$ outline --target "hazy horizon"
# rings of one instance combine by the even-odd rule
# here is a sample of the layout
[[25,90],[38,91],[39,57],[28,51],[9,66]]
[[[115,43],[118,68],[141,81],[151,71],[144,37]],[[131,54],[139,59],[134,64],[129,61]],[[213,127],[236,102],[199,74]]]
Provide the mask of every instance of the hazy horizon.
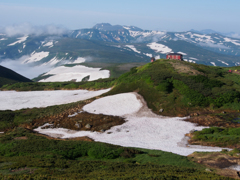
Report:
[[146,30],[173,31],[187,31],[191,29],[199,30],[210,29],[224,33],[231,32],[240,33],[240,26],[238,18],[240,14],[237,7],[240,7],[240,1],[236,0],[207,0],[197,1],[185,0],[181,1],[175,0],[164,1],[144,0],[138,0],[126,1],[128,0],[116,1],[105,0],[99,1],[94,0],[84,1],[78,1],[70,0],[66,1],[62,0],[53,0],[49,1],[45,0],[40,1],[20,0],[22,1],[14,0],[9,1],[5,0],[0,0],[0,14],[2,18],[0,20],[0,25],[2,28],[9,27],[16,27],[24,24],[28,24],[35,26],[56,25],[70,30],[86,28],[90,28],[99,23],[109,23],[113,25],[132,25]]

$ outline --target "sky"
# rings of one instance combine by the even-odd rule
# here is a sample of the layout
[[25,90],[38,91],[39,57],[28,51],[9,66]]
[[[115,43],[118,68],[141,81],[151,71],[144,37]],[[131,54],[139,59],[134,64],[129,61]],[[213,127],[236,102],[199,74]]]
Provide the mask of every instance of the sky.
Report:
[[71,30],[85,28],[90,28],[99,23],[109,23],[113,25],[131,25],[139,27],[143,29],[150,30],[181,31],[186,31],[192,29],[200,30],[207,29],[212,29],[221,32],[235,32],[240,33],[240,25],[239,21],[240,13],[240,0],[201,0],[197,1],[193,0],[118,0],[120,1],[112,0],[35,0],[0,0],[0,27],[13,26],[24,24],[30,24],[33,26],[57,25]]

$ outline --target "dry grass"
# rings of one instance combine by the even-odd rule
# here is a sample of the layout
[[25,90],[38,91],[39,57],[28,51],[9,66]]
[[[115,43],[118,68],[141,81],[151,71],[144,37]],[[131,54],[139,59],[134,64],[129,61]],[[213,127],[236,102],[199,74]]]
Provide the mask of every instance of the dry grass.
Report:
[[184,73],[192,75],[204,75],[203,73],[198,71],[193,67],[189,65],[187,65],[181,62],[175,61],[169,61],[169,62],[174,68],[178,73]]

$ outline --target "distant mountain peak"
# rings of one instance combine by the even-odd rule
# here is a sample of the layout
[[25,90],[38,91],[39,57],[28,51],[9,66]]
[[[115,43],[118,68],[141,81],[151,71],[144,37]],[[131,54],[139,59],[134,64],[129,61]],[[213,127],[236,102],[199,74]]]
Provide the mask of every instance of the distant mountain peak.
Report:
[[215,34],[213,33],[221,34],[221,33],[211,29],[206,29],[198,31],[198,30],[191,29],[190,31],[202,34]]
[[125,26],[119,25],[112,25],[109,23],[99,23],[100,24],[96,24],[94,27],[93,25],[93,29],[96,29],[100,31],[116,31],[126,29],[126,30],[137,31],[142,31],[144,30],[135,26],[129,26],[123,25]]
[[95,24],[97,25],[93,26],[93,29],[97,29],[101,31],[111,31],[124,29],[123,26],[119,25],[114,25],[114,26],[109,23],[98,23],[100,24]]

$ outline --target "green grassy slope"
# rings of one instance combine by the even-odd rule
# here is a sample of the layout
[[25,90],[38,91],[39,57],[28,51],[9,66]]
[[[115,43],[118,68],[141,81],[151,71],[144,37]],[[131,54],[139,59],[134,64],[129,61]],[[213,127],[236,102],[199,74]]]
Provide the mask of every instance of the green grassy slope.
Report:
[[240,96],[239,87],[240,89],[239,81],[240,79],[238,74],[228,73],[227,68],[209,66],[184,62],[168,60],[159,60],[153,63],[149,63],[143,66],[137,68],[133,68],[130,72],[124,74],[115,80],[115,86],[107,95],[113,94],[136,91],[143,96],[152,110],[156,112],[160,109],[164,109],[164,115],[188,115],[193,110],[209,107],[237,109],[240,109],[240,105],[239,100]]
[[[5,134],[0,134],[0,178],[5,179],[9,178],[16,179],[95,179],[97,176],[100,179],[229,179],[231,178],[221,177],[210,172],[206,172],[204,166],[196,164],[185,157],[166,152],[132,148],[127,148],[94,142],[83,142],[71,140],[62,141],[56,140],[52,140],[38,136],[31,131],[23,128],[23,124],[31,124],[34,119],[56,115],[85,103],[87,103],[82,101],[65,105],[53,106],[42,108],[25,109],[16,111],[0,111],[0,130],[5,132]],[[111,91],[102,96],[135,91],[142,95],[147,102],[148,105],[154,112],[159,113],[160,108],[164,109],[163,115],[187,115],[195,110],[216,109],[238,109],[240,105],[239,101],[240,79],[238,74],[228,73],[226,68],[218,67],[213,67],[185,62],[173,61],[161,59],[155,62],[146,64],[142,66],[133,68],[128,72],[115,79],[105,79],[89,82],[39,83],[35,82],[27,83],[18,83],[11,85],[5,85],[2,89],[29,90],[58,89],[76,89],[80,88],[91,89],[99,89],[113,87]],[[222,139],[219,135],[232,135],[236,136],[234,140],[239,141],[239,130],[235,128],[222,131],[224,132],[220,134],[221,129],[216,129],[208,131],[198,132],[200,138],[206,137],[204,134],[210,134],[206,138]],[[226,140],[231,141],[231,137],[227,136]],[[232,70],[239,69],[240,67],[233,67]]]

